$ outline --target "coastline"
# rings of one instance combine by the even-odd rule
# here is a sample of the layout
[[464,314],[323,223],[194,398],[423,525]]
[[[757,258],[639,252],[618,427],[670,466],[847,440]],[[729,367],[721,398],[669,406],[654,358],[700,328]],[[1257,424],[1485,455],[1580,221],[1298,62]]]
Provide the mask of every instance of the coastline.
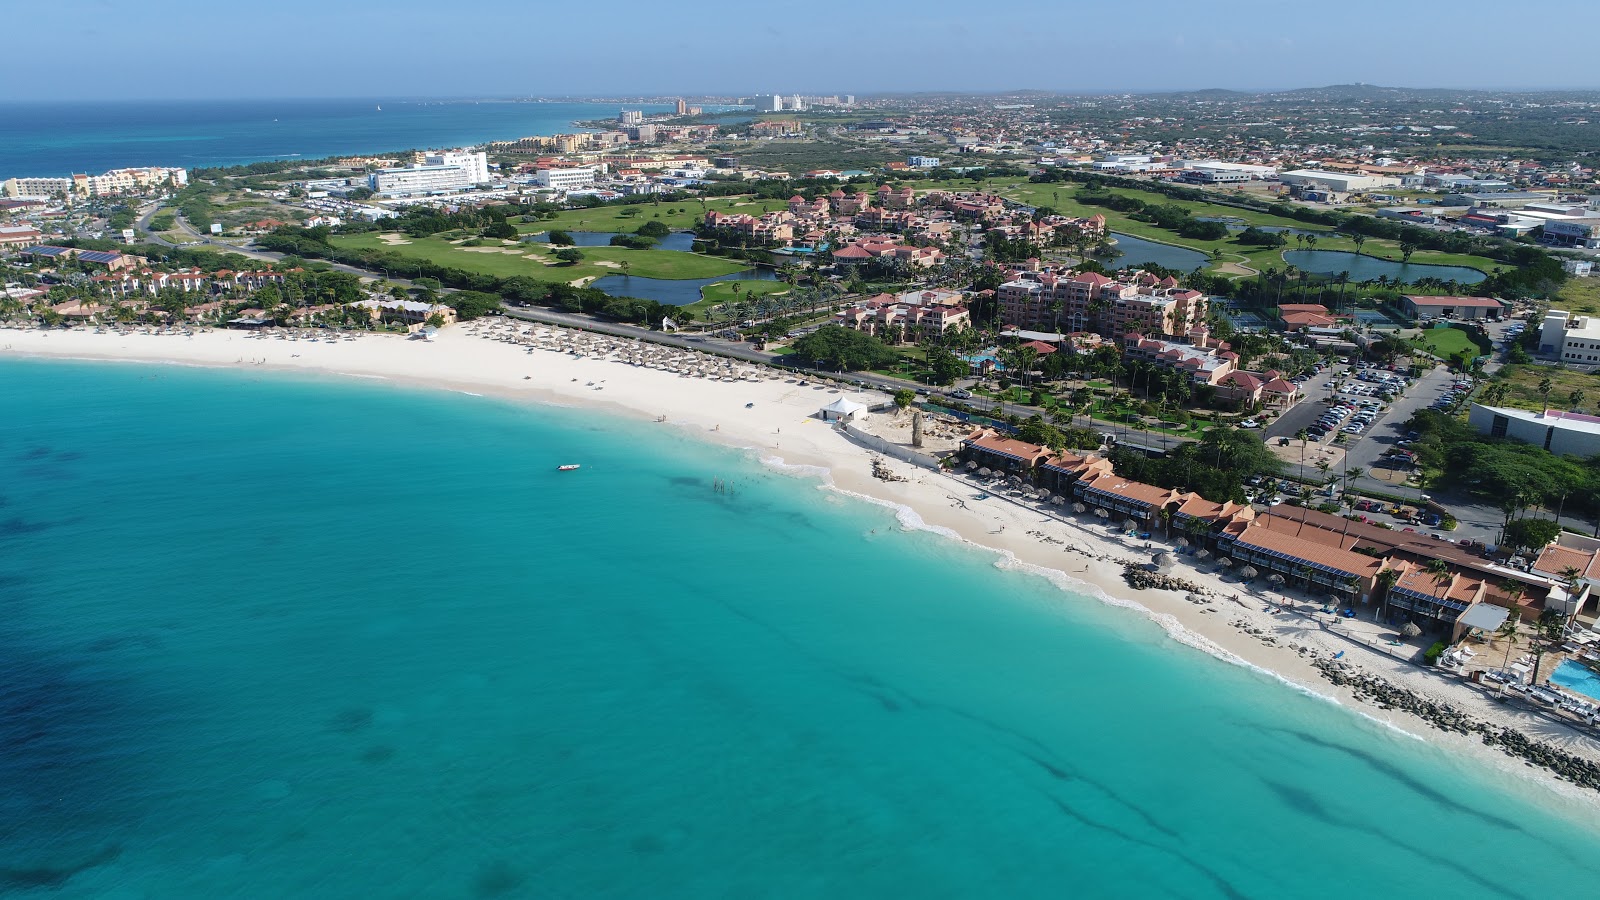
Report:
[[[1081,594],[1149,617],[1172,640],[1331,702],[1375,722],[1544,786],[1549,795],[1593,812],[1600,796],[1487,746],[1473,736],[1438,730],[1410,713],[1360,702],[1355,689],[1330,684],[1314,664],[1339,652],[1363,671],[1592,760],[1600,760],[1600,748],[1587,738],[1315,626],[1307,619],[1272,610],[1265,597],[1183,563],[1172,573],[1211,592],[1204,602],[1190,602],[1187,590],[1133,590],[1122,579],[1122,561],[1146,562],[1162,542],[1129,542],[1068,514],[1053,515],[988,492],[963,479],[887,459],[881,464],[904,481],[882,481],[871,475],[878,457],[811,415],[846,390],[764,370],[760,380],[712,380],[602,357],[580,345],[632,345],[633,341],[517,322],[515,329],[547,333],[547,350],[490,337],[493,319],[448,327],[428,342],[387,335],[367,335],[353,341],[290,340],[225,331],[199,332],[193,335],[0,329],[0,353],[5,356],[248,369],[389,381],[401,388],[421,387],[600,411],[665,424],[698,438],[747,450],[777,470],[820,479],[823,489],[890,508],[903,530],[928,530],[996,555],[995,565],[1041,575],[1063,589],[1063,603]],[[690,356],[687,352],[661,350],[662,355]]]

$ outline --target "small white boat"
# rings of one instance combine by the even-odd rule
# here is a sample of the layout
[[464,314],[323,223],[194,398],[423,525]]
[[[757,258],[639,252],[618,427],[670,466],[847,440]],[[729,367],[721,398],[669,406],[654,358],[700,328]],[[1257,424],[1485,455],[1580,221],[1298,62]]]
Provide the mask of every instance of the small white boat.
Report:
[[580,464],[567,464],[558,466],[558,471],[570,471],[580,469]]

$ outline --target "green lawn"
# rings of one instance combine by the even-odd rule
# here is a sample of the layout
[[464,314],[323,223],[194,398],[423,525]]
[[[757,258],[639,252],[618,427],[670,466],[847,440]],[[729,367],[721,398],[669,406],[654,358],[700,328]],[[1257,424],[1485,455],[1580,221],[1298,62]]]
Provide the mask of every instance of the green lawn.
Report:
[[660,221],[675,230],[689,230],[701,221],[706,210],[726,212],[758,214],[787,207],[786,202],[774,200],[757,200],[749,196],[736,197],[708,199],[704,209],[698,201],[622,206],[611,206],[561,211],[554,218],[518,223],[517,227],[524,233],[535,233],[552,230],[608,232],[632,232],[647,221]]
[[1458,353],[1465,351],[1474,356],[1480,355],[1481,351],[1477,344],[1472,341],[1469,336],[1459,329],[1447,328],[1426,329],[1417,340],[1424,349],[1436,356],[1448,360]]
[[[579,278],[623,274],[622,262],[629,263],[627,274],[664,279],[701,279],[731,274],[749,267],[746,263],[679,251],[634,250],[618,247],[579,247],[585,259],[570,265],[554,260],[549,247],[541,244],[485,241],[485,247],[471,248],[451,244],[443,235],[425,238],[400,238],[411,243],[387,243],[375,232],[356,235],[335,236],[330,240],[338,246],[361,249],[375,248],[421,258],[443,265],[501,277],[524,275],[547,281],[572,281]],[[395,271],[396,276],[404,275],[404,271]]]
[[781,281],[729,281],[713,283],[704,287],[701,292],[703,302],[709,305],[762,295],[783,293],[789,290],[789,285]]

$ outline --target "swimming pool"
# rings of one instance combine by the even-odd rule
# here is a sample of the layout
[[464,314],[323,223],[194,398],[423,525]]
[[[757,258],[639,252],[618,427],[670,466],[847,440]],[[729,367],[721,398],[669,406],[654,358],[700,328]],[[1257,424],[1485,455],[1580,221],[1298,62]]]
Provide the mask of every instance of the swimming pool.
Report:
[[1600,702],[1600,676],[1581,664],[1570,660],[1565,661],[1552,672],[1549,681],[1596,700]]

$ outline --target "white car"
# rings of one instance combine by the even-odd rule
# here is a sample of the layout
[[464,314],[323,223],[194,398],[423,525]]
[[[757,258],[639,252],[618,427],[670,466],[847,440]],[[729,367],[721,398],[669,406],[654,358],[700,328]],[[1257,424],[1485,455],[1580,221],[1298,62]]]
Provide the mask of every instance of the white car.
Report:
[[1247,429],[1253,429],[1261,427],[1257,421],[1253,419],[1247,419],[1240,423],[1239,422],[1239,427]]

